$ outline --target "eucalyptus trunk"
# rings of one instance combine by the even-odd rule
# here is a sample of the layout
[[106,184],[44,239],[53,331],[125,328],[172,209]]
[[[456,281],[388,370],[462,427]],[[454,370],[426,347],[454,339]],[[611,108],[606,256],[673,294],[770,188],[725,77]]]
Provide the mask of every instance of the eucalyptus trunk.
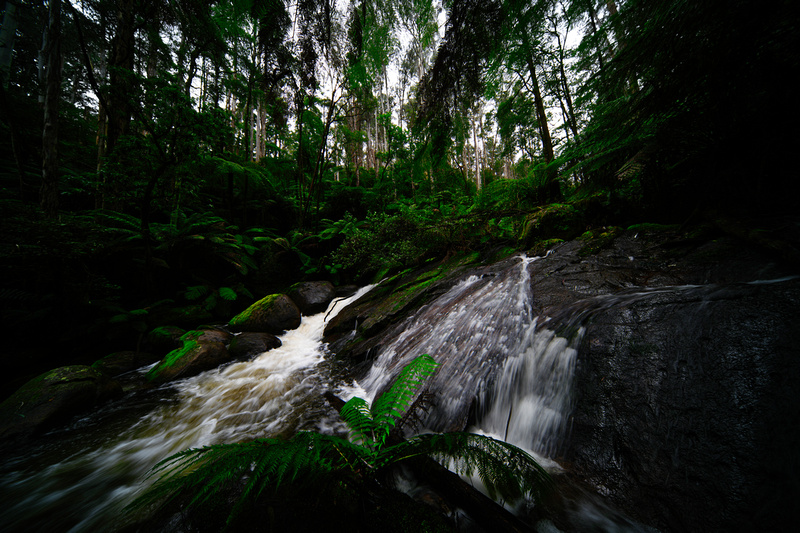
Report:
[[44,52],[46,59],[45,75],[46,81],[44,108],[44,117],[42,153],[43,153],[42,180],[40,195],[41,206],[46,218],[56,218],[58,214],[58,149],[59,109],[61,78],[61,58],[60,45],[61,23],[61,0],[51,0],[49,8],[49,15]]

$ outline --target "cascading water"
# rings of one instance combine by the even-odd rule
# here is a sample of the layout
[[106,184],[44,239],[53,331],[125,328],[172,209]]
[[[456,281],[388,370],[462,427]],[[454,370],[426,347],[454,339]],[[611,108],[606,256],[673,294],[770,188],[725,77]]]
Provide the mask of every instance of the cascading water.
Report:
[[431,354],[442,367],[426,388],[433,393],[433,408],[423,422],[428,428],[437,431],[459,429],[466,424],[473,398],[480,396],[481,404],[473,430],[489,434],[541,455],[553,452],[559,439],[563,434],[570,407],[570,385],[576,351],[573,344],[579,340],[581,329],[573,338],[572,343],[548,330],[539,328],[531,306],[529,265],[538,258],[521,257],[511,267],[482,277],[472,276],[462,281],[408,319],[397,336],[384,347],[367,376],[359,382],[368,397],[373,397],[390,382],[402,366],[421,353]]
[[[118,529],[122,510],[143,488],[142,480],[156,462],[174,453],[192,447],[294,433],[301,429],[325,430],[338,419],[331,411],[313,404],[326,384],[317,366],[323,359],[322,334],[327,313],[303,318],[301,326],[281,337],[283,345],[250,361],[237,363],[183,380],[173,385],[177,393],[166,405],[162,404],[116,435],[106,426],[97,429],[106,433],[100,446],[79,446],[49,466],[45,456],[57,456],[62,443],[50,444],[45,450],[34,450],[22,457],[11,459],[0,469],[0,492],[4,506],[0,510],[0,528],[4,531],[102,531]],[[335,302],[334,313],[370,289],[365,288],[345,301]]]

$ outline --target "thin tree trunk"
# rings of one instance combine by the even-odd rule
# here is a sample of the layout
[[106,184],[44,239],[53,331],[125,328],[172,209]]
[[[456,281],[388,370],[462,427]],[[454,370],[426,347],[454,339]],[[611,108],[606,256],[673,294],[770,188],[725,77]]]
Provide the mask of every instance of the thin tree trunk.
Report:
[[47,44],[45,48],[46,64],[46,89],[44,107],[42,182],[40,196],[41,207],[46,218],[53,219],[58,216],[58,139],[61,74],[60,36],[61,32],[61,0],[50,0],[49,17],[47,31]]
[[539,130],[542,143],[543,154],[547,168],[547,175],[545,183],[545,189],[546,201],[560,201],[562,197],[557,179],[556,170],[552,164],[555,158],[552,141],[547,120],[546,110],[545,110],[532,53],[527,37],[526,35],[524,38],[527,51],[527,60],[531,78],[531,84],[534,95],[534,103],[536,111]]

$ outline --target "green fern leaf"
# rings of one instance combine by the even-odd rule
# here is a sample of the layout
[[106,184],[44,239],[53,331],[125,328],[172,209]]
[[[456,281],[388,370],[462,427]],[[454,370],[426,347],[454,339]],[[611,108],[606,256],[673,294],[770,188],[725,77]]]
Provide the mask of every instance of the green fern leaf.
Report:
[[382,394],[372,405],[372,415],[376,425],[376,440],[379,446],[383,445],[391,430],[405,414],[421,386],[428,377],[435,372],[438,363],[428,354],[423,354],[405,366],[390,389]]
[[377,427],[371,410],[367,402],[363,398],[355,397],[346,402],[340,411],[340,416],[347,425],[350,430],[351,437],[355,442],[359,442],[370,448],[374,448],[375,444],[375,434]]
[[185,296],[188,300],[192,301],[197,300],[201,298],[207,294],[209,290],[207,286],[203,285],[199,285],[197,286],[192,286],[187,288],[185,292]]
[[238,297],[237,293],[232,288],[226,287],[219,287],[219,293],[220,297],[228,301],[235,301]]

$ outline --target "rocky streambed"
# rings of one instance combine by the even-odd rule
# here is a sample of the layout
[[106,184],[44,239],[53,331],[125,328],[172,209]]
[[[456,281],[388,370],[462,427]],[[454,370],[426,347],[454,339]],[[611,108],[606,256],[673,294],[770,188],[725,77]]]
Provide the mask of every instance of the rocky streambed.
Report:
[[[797,264],[751,242],[715,232],[686,237],[673,229],[642,227],[624,231],[612,228],[576,241],[550,242],[527,253],[489,260],[474,253],[431,262],[388,279],[328,320],[324,338],[337,376],[372,384],[371,395],[418,351],[435,345],[441,368],[429,386],[427,427],[442,431],[477,427],[500,403],[516,401],[491,391],[504,387],[544,388],[553,398],[529,412],[522,404],[504,406],[505,436],[543,416],[554,418],[529,447],[540,447],[564,469],[559,482],[567,488],[544,509],[549,521],[563,531],[607,530],[716,531],[784,530],[797,523],[793,497],[798,492],[797,457],[800,434],[800,279]],[[143,362],[138,351],[107,358],[65,380],[62,372],[49,378],[55,388],[70,380],[81,385],[77,400],[38,427],[19,404],[37,405],[31,394],[3,403],[3,440],[21,442],[119,395],[128,387],[109,375],[161,360],[149,373],[155,386],[276,347],[273,333],[296,326],[304,295],[292,294],[266,298],[261,305],[285,311],[284,323],[257,306],[234,319],[228,329],[245,331],[235,336],[220,330],[199,329],[192,332],[164,332],[162,351],[190,356],[191,364],[174,364],[167,355]],[[527,362],[505,377],[518,351],[537,357],[534,371]],[[326,303],[334,296],[327,287]]]

